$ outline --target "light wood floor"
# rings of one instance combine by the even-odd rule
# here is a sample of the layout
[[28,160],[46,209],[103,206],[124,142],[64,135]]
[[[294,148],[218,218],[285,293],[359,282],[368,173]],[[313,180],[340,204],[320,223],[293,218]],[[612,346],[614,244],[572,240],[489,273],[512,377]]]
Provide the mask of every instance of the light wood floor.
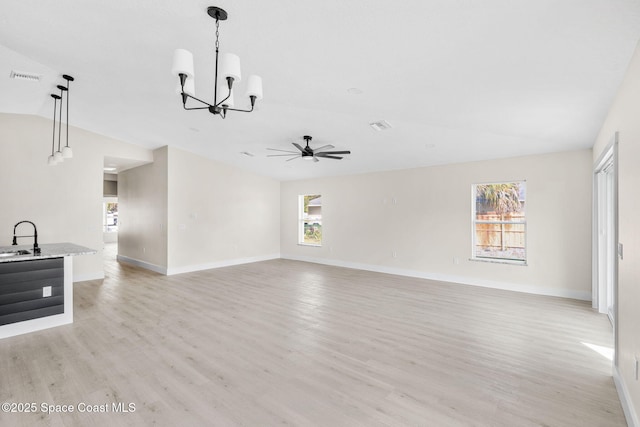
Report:
[[107,264],[107,279],[75,284],[75,324],[0,341],[0,402],[29,402],[55,404],[136,404],[134,413],[13,414],[0,412],[0,426],[49,426],[277,426],[626,426],[611,376],[611,362],[585,344],[612,347],[609,322],[583,302],[466,286],[283,260],[278,260],[168,277],[112,261]]

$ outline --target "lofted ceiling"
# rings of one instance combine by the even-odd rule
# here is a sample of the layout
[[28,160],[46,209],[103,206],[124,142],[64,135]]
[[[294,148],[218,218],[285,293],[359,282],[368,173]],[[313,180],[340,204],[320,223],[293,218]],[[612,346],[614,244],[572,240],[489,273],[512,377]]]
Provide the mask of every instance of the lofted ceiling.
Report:
[[[370,172],[586,148],[592,146],[640,37],[640,0],[405,0],[398,2],[375,0],[323,1],[193,0],[189,1],[149,0],[72,1],[3,0],[0,4],[0,112],[31,114],[51,118],[53,106],[49,96],[64,73],[73,75],[70,110],[71,124],[103,135],[150,148],[170,145],[281,180]],[[242,95],[248,74],[257,74],[263,77],[264,97],[254,113],[230,113],[225,121],[205,111],[184,111],[176,91],[177,78],[170,74],[173,51],[182,47],[195,53],[196,95],[206,100],[213,100],[214,22],[206,13],[207,6],[219,6],[228,11],[229,19],[220,23],[220,50],[240,55],[244,80],[236,85],[236,107],[243,107]],[[268,156],[266,148],[293,149],[292,142],[301,143],[304,134],[313,135],[312,147],[328,144],[353,153],[342,161],[323,159],[318,163]],[[12,70],[41,74],[41,82],[27,82],[8,78]],[[393,128],[376,132],[368,124],[385,119]]]

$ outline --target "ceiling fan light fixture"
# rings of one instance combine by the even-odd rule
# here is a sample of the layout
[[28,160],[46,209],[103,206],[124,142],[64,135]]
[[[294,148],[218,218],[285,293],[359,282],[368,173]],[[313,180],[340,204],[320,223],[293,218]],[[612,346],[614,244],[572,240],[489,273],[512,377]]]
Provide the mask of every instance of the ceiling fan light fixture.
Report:
[[306,143],[306,146],[302,146],[296,142],[291,143],[298,151],[292,151],[269,148],[267,150],[279,152],[287,154],[271,154],[266,157],[291,157],[285,161],[290,161],[300,157],[304,160],[308,161],[319,162],[319,158],[340,160],[344,154],[351,154],[351,151],[325,151],[334,149],[335,147],[329,144],[315,149],[310,148],[309,143],[312,139],[309,135],[302,136]]

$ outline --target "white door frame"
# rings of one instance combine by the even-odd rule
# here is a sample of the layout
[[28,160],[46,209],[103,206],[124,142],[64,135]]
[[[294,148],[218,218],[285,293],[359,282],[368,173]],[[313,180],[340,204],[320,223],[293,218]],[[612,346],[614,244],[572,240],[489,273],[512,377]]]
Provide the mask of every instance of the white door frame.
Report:
[[[618,133],[616,132],[610,143],[605,149],[594,166],[593,175],[593,212],[592,235],[592,307],[603,313],[608,313],[613,326],[615,347],[614,364],[618,366],[618,309],[618,261],[619,257],[618,240]],[[607,236],[605,241],[601,241],[601,222],[604,216],[609,217],[612,222]],[[602,191],[607,172],[611,173],[613,181],[607,191]],[[606,245],[604,259],[600,259],[602,245]],[[608,300],[607,294],[608,290],[612,291],[613,301]],[[608,277],[603,268],[610,268]],[[607,287],[608,280],[612,289]],[[607,262],[613,265],[607,266]],[[609,312],[611,305],[613,310]]]

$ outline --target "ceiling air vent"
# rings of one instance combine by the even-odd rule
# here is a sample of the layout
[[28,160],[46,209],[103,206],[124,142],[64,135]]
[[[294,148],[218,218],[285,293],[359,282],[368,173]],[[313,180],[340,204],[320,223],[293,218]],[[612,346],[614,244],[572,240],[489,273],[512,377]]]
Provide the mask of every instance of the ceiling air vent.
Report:
[[370,125],[374,130],[379,131],[387,130],[393,127],[385,120],[381,120],[374,122],[370,123]]
[[40,81],[41,77],[40,75],[34,73],[24,72],[12,70],[10,74],[10,78],[14,79],[30,81],[36,82]]

